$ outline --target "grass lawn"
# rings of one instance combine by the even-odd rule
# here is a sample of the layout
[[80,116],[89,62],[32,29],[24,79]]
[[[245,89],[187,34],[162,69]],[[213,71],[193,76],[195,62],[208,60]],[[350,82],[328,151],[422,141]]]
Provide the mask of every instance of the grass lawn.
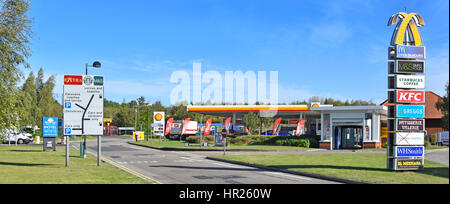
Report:
[[248,155],[226,156],[217,156],[217,158],[232,160],[290,170],[299,171],[358,181],[381,184],[449,184],[449,167],[444,165],[425,160],[425,169],[420,171],[394,172],[386,169],[386,155],[382,154],[309,154],[305,155],[295,154],[287,155]]
[[[152,142],[130,142],[130,143],[142,145],[151,147],[162,148],[184,148],[201,149],[199,148],[205,149],[209,149],[222,150],[225,148],[221,147],[213,147],[215,146],[207,147],[201,147],[198,145],[186,147],[184,140],[183,142],[177,141],[168,141],[164,142],[164,141],[160,143],[160,142],[156,140]],[[288,146],[262,145],[232,145],[228,147],[227,146],[227,150],[234,149],[243,149],[254,150],[275,151],[304,151],[312,149],[313,148],[305,148]]]
[[97,167],[97,158],[88,154],[86,159],[79,158],[79,151],[73,150],[70,151],[70,167],[65,167],[65,148],[58,148],[56,152],[50,151],[42,152],[42,147],[18,146],[16,147],[0,146],[0,184],[145,184],[145,181],[120,170],[106,163],[102,163],[102,167]]

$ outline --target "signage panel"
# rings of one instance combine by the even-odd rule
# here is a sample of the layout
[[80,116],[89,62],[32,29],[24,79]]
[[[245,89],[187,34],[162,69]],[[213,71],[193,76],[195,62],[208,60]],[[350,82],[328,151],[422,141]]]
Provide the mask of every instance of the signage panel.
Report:
[[423,157],[424,155],[424,146],[398,146],[394,147],[394,157]]
[[403,118],[424,118],[425,116],[425,106],[423,105],[396,105],[396,117]]
[[400,59],[426,59],[426,51],[425,47],[421,46],[411,46],[397,45],[396,48],[396,53],[395,58]]
[[396,76],[395,77],[395,88],[398,89],[425,89],[425,76],[406,75],[398,75]]
[[154,112],[153,122],[154,124],[154,132],[156,136],[164,136],[165,124],[165,112]]
[[58,118],[56,117],[43,117],[42,134],[42,135],[44,138],[49,137],[49,138],[58,137]]
[[[103,128],[104,124],[103,111],[104,93],[103,80],[103,76],[82,76],[66,75],[64,78],[64,108],[63,112],[64,118],[64,135],[103,135]],[[99,83],[100,80],[103,83]]]
[[389,70],[390,74],[399,74],[403,73],[408,74],[425,74],[425,61],[411,61],[401,60],[397,60],[393,62],[389,62]]
[[396,90],[395,95],[396,95],[395,100],[396,103],[425,103],[425,91],[416,91],[400,90]]
[[416,170],[421,168],[424,166],[423,161],[423,159],[396,159],[396,169],[399,170]]
[[423,146],[424,144],[425,137],[425,133],[423,132],[396,132],[394,135],[394,144],[398,146],[406,145],[410,145]]
[[424,131],[425,129],[425,120],[423,119],[396,119],[395,125],[396,125],[395,131]]

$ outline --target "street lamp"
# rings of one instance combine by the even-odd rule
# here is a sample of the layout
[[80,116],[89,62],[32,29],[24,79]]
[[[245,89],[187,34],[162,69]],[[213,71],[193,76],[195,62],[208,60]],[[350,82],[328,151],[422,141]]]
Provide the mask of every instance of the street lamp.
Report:
[[101,63],[99,61],[95,61],[92,66],[88,66],[90,65],[86,64],[86,75],[88,75],[88,67],[99,68],[101,68]]

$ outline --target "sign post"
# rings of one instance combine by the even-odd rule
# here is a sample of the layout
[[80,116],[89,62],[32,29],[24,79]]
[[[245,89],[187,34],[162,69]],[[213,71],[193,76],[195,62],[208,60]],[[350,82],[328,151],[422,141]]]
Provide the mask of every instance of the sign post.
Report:
[[390,75],[388,79],[388,96],[390,105],[388,112],[388,131],[387,168],[394,171],[407,170],[416,170],[424,168],[424,162],[425,122],[423,118],[425,118],[425,91],[415,89],[426,89],[425,79],[426,55],[426,48],[422,45],[422,40],[417,28],[426,25],[419,14],[413,13],[409,14],[401,12],[392,16],[388,23],[388,27],[397,23],[397,28],[395,29],[389,49],[388,58],[390,60],[388,64],[388,74]]
[[[64,122],[64,136],[85,136],[89,135],[93,136],[97,136],[97,163],[99,167],[101,163],[101,137],[103,134],[104,120],[103,116],[104,90],[104,81],[103,76],[77,75],[66,75],[64,78],[64,108],[63,112]],[[66,137],[66,144],[70,143]],[[68,157],[68,150],[66,150],[66,157]],[[68,164],[68,158],[66,158],[67,162]],[[69,148],[68,144],[66,148]]]

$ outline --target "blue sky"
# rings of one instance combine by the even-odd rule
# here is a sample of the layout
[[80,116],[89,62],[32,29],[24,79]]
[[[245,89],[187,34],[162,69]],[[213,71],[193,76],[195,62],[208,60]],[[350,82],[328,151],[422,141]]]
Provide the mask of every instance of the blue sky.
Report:
[[170,92],[177,84],[170,84],[171,73],[181,70],[192,72],[192,62],[202,62],[202,71],[217,71],[223,74],[227,71],[279,71],[279,102],[303,101],[312,96],[332,97],[339,99],[365,99],[381,103],[387,96],[387,51],[394,28],[386,26],[390,16],[407,8],[409,13],[414,12],[421,14],[427,26],[420,28],[424,44],[427,48],[427,89],[442,95],[449,75],[449,5],[447,0],[413,1],[402,0],[390,1],[372,0],[287,1],[245,0],[161,1],[139,0],[120,1],[116,0],[33,0],[30,14],[34,19],[33,29],[35,36],[31,45],[33,54],[29,61],[35,73],[42,66],[47,75],[56,75],[58,84],[55,90],[55,96],[61,97],[63,74],[85,74],[84,64],[97,60],[102,62],[103,68],[98,70],[90,69],[89,74],[105,76],[105,97],[118,102],[133,100],[142,95],[152,102],[160,99],[165,106],[170,104]]

